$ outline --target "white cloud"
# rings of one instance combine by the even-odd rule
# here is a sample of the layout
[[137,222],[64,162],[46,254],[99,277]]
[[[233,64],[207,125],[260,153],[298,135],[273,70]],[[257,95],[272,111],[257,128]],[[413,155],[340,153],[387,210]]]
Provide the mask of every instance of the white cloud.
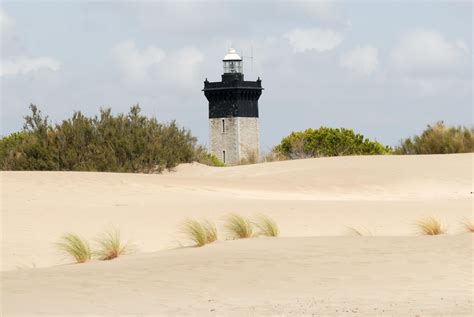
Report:
[[287,39],[294,53],[302,53],[306,51],[313,50],[320,52],[331,50],[338,46],[343,40],[343,36],[339,32],[329,29],[313,28],[305,29],[301,29],[297,28],[290,31],[284,34],[283,37]]
[[[335,7],[336,1],[332,0],[320,0],[316,1],[296,1],[292,3],[292,6],[298,7],[305,11],[303,12],[317,17],[325,19],[329,19],[334,18],[336,9]],[[288,3],[284,2],[280,4],[283,4],[287,10],[288,8]]]
[[[0,38],[2,55],[15,55],[19,53],[18,51],[14,52],[11,51],[11,48],[15,46],[15,45],[18,40],[17,36],[16,23],[15,19],[7,14],[7,13],[4,9],[0,7]],[[14,54],[8,54],[12,52]]]
[[22,56],[16,56],[3,59],[0,64],[0,76],[10,75],[25,74],[29,72],[36,71],[40,69],[48,69],[52,71],[58,71],[61,67],[61,63],[54,59],[53,58],[45,57],[34,58]]
[[352,50],[347,52],[341,56],[339,62],[340,66],[348,69],[355,72],[363,74],[369,74],[373,72],[377,69],[379,61],[378,60],[378,52],[377,48],[370,46],[363,47],[358,47]]
[[391,51],[391,65],[394,71],[405,75],[424,78],[431,77],[437,77],[452,74],[457,71],[466,61],[468,57],[468,50],[466,45],[462,40],[449,41],[438,32],[419,29],[404,35],[397,46]]
[[122,70],[128,78],[133,81],[139,81],[148,79],[150,67],[161,62],[165,56],[165,52],[159,48],[153,47],[142,49],[137,48],[133,41],[125,41],[112,48],[111,53],[114,58],[118,63]]
[[163,86],[168,84],[184,86],[196,83],[196,73],[198,65],[204,61],[204,56],[198,48],[188,47],[182,48],[176,51],[166,52],[159,48],[155,47],[150,47],[142,49],[137,48],[133,41],[125,41],[113,47],[111,53],[114,58],[125,75],[128,81],[141,83],[153,81]]
[[181,49],[171,56],[167,62],[167,65],[172,68],[167,73],[170,78],[174,80],[177,84],[186,85],[192,85],[196,83],[196,76],[197,66],[204,61],[204,56],[201,51],[195,48],[191,47],[186,47]]
[[14,27],[15,23],[15,20],[6,13],[3,9],[4,8],[0,8],[0,31],[3,33],[10,30],[10,29]]

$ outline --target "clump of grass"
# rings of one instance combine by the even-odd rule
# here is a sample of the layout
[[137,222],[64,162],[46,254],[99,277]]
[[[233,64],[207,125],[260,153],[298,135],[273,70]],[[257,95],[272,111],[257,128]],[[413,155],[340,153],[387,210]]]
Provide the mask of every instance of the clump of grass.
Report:
[[84,263],[90,260],[92,256],[92,254],[89,243],[76,234],[72,233],[66,233],[61,237],[60,242],[57,243],[58,248],[64,253],[74,258],[77,263]]
[[218,237],[216,226],[211,222],[207,220],[201,222],[192,219],[188,219],[183,222],[181,230],[189,240],[193,242],[195,246],[199,247],[212,242],[217,241]]
[[472,233],[474,233],[474,222],[469,220],[470,219],[465,219],[462,224],[464,228],[465,232]]
[[432,216],[433,217],[427,217],[416,222],[415,224],[418,230],[418,233],[422,235],[437,235],[444,234],[446,233],[446,229],[438,219]]
[[274,220],[263,214],[259,214],[256,218],[256,220],[254,223],[258,230],[258,234],[261,235],[271,237],[277,237],[279,234],[279,230],[277,225]]
[[363,227],[358,228],[354,227],[347,227],[349,234],[359,236],[371,236],[375,235],[368,229]]
[[120,230],[114,229],[106,232],[97,239],[96,241],[98,245],[99,249],[96,253],[99,260],[111,260],[120,256],[128,253],[132,251],[132,246],[128,244],[122,243],[120,235]]
[[217,240],[218,240],[218,236],[217,229],[214,223],[211,222],[206,220],[203,224],[206,234],[207,239],[207,243],[211,243]]
[[253,229],[251,221],[237,214],[229,214],[225,220],[225,228],[229,238],[233,239],[237,239],[248,238],[253,236]]

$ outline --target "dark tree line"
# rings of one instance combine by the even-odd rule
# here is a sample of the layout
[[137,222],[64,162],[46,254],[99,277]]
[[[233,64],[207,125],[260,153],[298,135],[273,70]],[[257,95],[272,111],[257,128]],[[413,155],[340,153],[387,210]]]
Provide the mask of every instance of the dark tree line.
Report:
[[190,131],[179,127],[175,121],[168,123],[160,123],[154,118],[149,118],[140,114],[140,107],[136,105],[131,107],[128,114],[113,115],[110,109],[101,109],[99,116],[87,117],[80,112],[75,112],[71,118],[54,125],[50,123],[47,116],[43,116],[35,105],[30,105],[31,114],[25,117],[24,129],[20,132],[14,133],[0,140],[0,162],[2,170],[36,170],[81,171],[134,172],[150,173],[172,168],[181,163],[198,161],[212,165],[219,165],[218,160],[208,154],[201,146],[197,145],[197,140]]
[[[23,130],[0,139],[0,170],[39,170],[128,172],[151,173],[173,168],[179,164],[196,161],[209,165],[220,166],[224,165],[217,158],[207,153],[205,149],[197,144],[197,140],[190,131],[179,127],[175,121],[160,123],[154,118],[149,118],[140,114],[139,105],[132,106],[127,114],[112,115],[111,109],[101,109],[99,115],[88,117],[76,111],[71,118],[54,125],[41,112],[35,105],[30,105],[31,114],[26,116]],[[474,152],[474,129],[465,127],[446,127],[442,121],[429,126],[420,134],[403,140],[393,149],[376,141],[372,141],[350,129],[321,127],[292,133],[282,139],[280,144],[274,147],[271,155],[273,159],[293,159],[328,156],[397,154],[440,154]]]
[[321,127],[317,129],[308,129],[304,131],[293,132],[282,139],[280,144],[273,148],[273,153],[277,159],[292,159],[316,157],[331,156],[358,155],[403,154],[441,154],[474,152],[474,129],[460,126],[454,127],[448,127],[441,121],[429,126],[420,134],[400,141],[399,145],[394,148],[384,145],[376,141],[372,141],[357,133],[350,129],[342,128],[333,128]]

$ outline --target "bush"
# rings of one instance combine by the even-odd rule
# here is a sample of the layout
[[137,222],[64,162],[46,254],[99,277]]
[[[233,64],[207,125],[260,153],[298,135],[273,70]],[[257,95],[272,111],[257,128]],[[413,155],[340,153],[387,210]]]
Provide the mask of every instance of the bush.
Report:
[[196,161],[202,164],[219,167],[224,167],[225,165],[223,162],[218,159],[215,155],[208,153],[207,152],[204,148],[200,147],[196,150]]
[[16,132],[9,135],[1,139],[0,140],[0,161],[2,164],[1,169],[6,169],[2,166],[7,161],[15,159],[18,155],[22,155],[18,151],[21,145],[29,135],[25,130],[20,132]]
[[446,127],[441,120],[433,125],[428,125],[421,135],[406,139],[401,141],[399,146],[395,150],[395,154],[436,154],[463,153],[474,152],[474,129],[460,126],[456,127]]
[[304,131],[297,132],[293,132],[288,136],[282,139],[281,143],[275,147],[273,151],[278,155],[283,156],[288,159],[310,158],[313,157],[332,156],[355,155],[365,155],[386,154],[391,153],[391,148],[383,145],[376,141],[371,141],[360,134],[355,134],[352,129],[338,128],[333,128],[321,127],[318,129],[308,129]]
[[[6,137],[0,140],[0,167],[4,170],[47,170],[129,172],[160,172],[164,169],[170,169],[181,163],[192,162],[207,155],[204,149],[196,144],[197,140],[187,129],[179,128],[175,121],[164,124],[160,123],[154,118],[148,118],[140,114],[140,107],[136,105],[131,107],[128,114],[112,115],[111,109],[101,109],[99,116],[87,117],[80,112],[75,112],[72,118],[65,120],[60,124],[53,125],[49,123],[48,118],[43,116],[36,106],[30,105],[31,115],[25,117],[24,130]],[[218,160],[208,155],[207,164],[218,165]]]

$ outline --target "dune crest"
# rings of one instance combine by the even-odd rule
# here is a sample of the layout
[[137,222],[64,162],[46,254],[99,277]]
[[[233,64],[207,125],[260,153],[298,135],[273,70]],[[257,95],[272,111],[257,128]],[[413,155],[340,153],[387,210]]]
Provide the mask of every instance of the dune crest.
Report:
[[1,172],[2,198],[2,270],[49,266],[68,263],[53,245],[64,232],[75,232],[87,238],[93,238],[98,233],[112,226],[119,228],[126,239],[134,242],[140,252],[151,252],[181,246],[182,238],[178,232],[179,223],[189,217],[211,219],[221,231],[223,216],[234,211],[247,217],[259,213],[268,214],[279,224],[281,236],[286,237],[347,235],[347,227],[365,227],[376,235],[391,236],[404,236],[417,234],[413,224],[420,217],[433,215],[445,222],[450,233],[462,230],[460,223],[463,219],[471,217],[472,167],[473,154],[450,155],[338,157],[288,161],[220,168],[193,164],[178,166],[175,171],[162,174],[135,174],[68,172]]

